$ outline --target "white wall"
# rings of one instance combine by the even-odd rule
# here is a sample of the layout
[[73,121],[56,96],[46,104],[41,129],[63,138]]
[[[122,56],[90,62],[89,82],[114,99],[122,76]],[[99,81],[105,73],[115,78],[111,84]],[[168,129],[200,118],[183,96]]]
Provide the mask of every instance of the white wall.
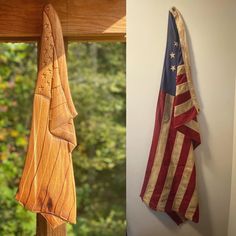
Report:
[[[235,108],[234,109],[234,129],[233,148],[233,158],[232,169],[231,188],[231,195],[230,208],[229,221],[228,232],[228,236],[235,236],[236,234],[236,220],[235,222],[236,216],[236,176],[236,118],[235,120],[236,114],[236,89],[235,92],[235,99],[234,104]],[[236,77],[235,80],[236,82]]]
[[[231,183],[231,168],[233,152],[233,128],[234,106],[234,83],[236,68],[236,3],[232,0],[197,0],[193,1],[185,0],[127,0],[127,9],[128,22],[127,29],[127,150],[127,208],[128,236],[223,236],[227,236],[227,231],[229,219],[229,211]],[[151,212],[141,201],[139,197],[148,157],[152,136],[154,123],[156,104],[163,64],[165,50],[168,13],[168,9],[174,5],[179,9],[185,20],[189,34],[188,38],[190,43],[193,75],[196,90],[202,110],[199,119],[201,127],[202,145],[196,150],[196,157],[200,198],[200,224],[187,223],[178,228],[165,214]],[[229,228],[233,232],[230,236],[236,235],[236,229],[232,229],[233,222]]]

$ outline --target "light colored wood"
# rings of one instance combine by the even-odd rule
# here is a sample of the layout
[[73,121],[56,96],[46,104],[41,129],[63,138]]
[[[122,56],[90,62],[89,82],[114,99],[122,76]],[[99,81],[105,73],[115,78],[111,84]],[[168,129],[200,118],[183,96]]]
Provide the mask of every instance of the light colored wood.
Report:
[[53,5],[59,16],[62,25],[63,35],[70,40],[94,40],[98,41],[103,40],[117,40],[124,41],[126,32],[126,0],[52,0],[48,1],[44,0],[0,0],[0,41],[17,41],[26,40],[31,41],[36,39],[41,35],[42,23],[42,11],[45,4],[49,2]]
[[[84,36],[74,37],[66,37],[69,43],[70,42],[78,41],[81,42],[119,42],[126,42],[126,35],[109,35],[111,36],[105,35],[88,35],[86,36],[82,35]],[[9,42],[15,43],[20,42],[25,42],[27,43],[34,42],[39,40],[39,37],[0,37],[0,43]]]
[[[36,222],[36,236],[66,236],[67,234],[66,228],[66,224],[62,224],[54,229],[51,226],[42,215],[38,213],[37,215]],[[67,57],[68,51],[68,42],[65,38],[64,40],[65,52],[66,57]],[[37,46],[38,53],[41,51],[41,41],[38,41]],[[38,54],[38,68],[39,70],[40,62],[40,53],[39,53]]]
[[54,229],[49,225],[42,215],[38,214],[37,215],[37,223],[36,236],[65,236],[67,235],[66,230],[66,224],[63,224]]
[[34,98],[32,122],[28,148],[27,155],[24,168],[16,198],[26,208],[42,215],[53,228],[55,228],[66,222],[76,223],[76,197],[72,161],[72,152],[77,144],[73,119],[77,114],[71,96],[69,88],[65,53],[63,37],[60,23],[56,13],[51,5],[46,5],[43,15],[43,31],[40,44],[39,69]]

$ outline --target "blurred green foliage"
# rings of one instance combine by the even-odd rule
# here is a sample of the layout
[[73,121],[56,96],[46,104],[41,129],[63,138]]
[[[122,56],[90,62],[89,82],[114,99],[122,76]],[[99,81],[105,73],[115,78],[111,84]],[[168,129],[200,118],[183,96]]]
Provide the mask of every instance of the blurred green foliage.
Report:
[[[68,49],[68,66],[70,87],[75,105],[79,114],[75,120],[76,132],[79,145],[73,152],[74,171],[76,183],[78,212],[77,224],[68,226],[68,235],[91,236],[119,236],[124,235],[125,229],[125,43],[70,43]],[[1,189],[0,200],[0,235],[6,236],[17,235],[21,236],[35,235],[35,215],[26,210],[16,202],[14,198],[24,162],[27,146],[32,109],[32,102],[37,70],[37,53],[35,44],[0,44],[0,168],[0,185]]]

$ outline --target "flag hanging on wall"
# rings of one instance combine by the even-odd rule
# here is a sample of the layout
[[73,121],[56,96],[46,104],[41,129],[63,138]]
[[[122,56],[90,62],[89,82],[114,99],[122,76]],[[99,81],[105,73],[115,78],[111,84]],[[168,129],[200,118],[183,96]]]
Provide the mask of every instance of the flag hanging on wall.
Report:
[[59,19],[55,11],[51,5],[47,5],[44,9],[43,14],[43,33],[42,31],[38,76],[34,95],[33,112],[30,136],[26,160],[24,168],[16,198],[21,204],[31,211],[39,213],[50,223],[53,228],[65,222],[76,223],[76,199],[74,178],[71,153],[77,144],[76,142],[75,129],[73,119],[77,114],[71,96],[68,81],[66,61],[62,31]]
[[157,105],[155,125],[152,143],[142,189],[140,196],[144,203],[148,205],[151,209],[158,211],[166,212],[178,225],[189,219],[194,222],[199,222],[199,212],[198,199],[196,187],[196,171],[193,151],[200,143],[200,136],[197,118],[199,111],[199,106],[196,98],[191,76],[189,54],[184,23],[180,13],[176,8],[172,8],[169,13],[167,45],[161,84]]

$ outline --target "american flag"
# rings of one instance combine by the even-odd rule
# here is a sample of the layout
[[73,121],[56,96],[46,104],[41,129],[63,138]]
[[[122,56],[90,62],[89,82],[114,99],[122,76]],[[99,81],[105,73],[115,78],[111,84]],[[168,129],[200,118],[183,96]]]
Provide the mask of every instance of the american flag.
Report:
[[176,8],[172,8],[169,13],[168,30],[167,44],[161,85],[158,100],[153,138],[145,176],[142,189],[140,196],[144,203],[148,205],[152,210],[166,212],[178,225],[189,219],[194,222],[199,222],[199,212],[198,199],[196,187],[196,171],[193,151],[200,143],[200,136],[197,118],[199,107],[196,98],[191,78],[190,66],[188,50],[184,25],[182,18],[179,12]]

